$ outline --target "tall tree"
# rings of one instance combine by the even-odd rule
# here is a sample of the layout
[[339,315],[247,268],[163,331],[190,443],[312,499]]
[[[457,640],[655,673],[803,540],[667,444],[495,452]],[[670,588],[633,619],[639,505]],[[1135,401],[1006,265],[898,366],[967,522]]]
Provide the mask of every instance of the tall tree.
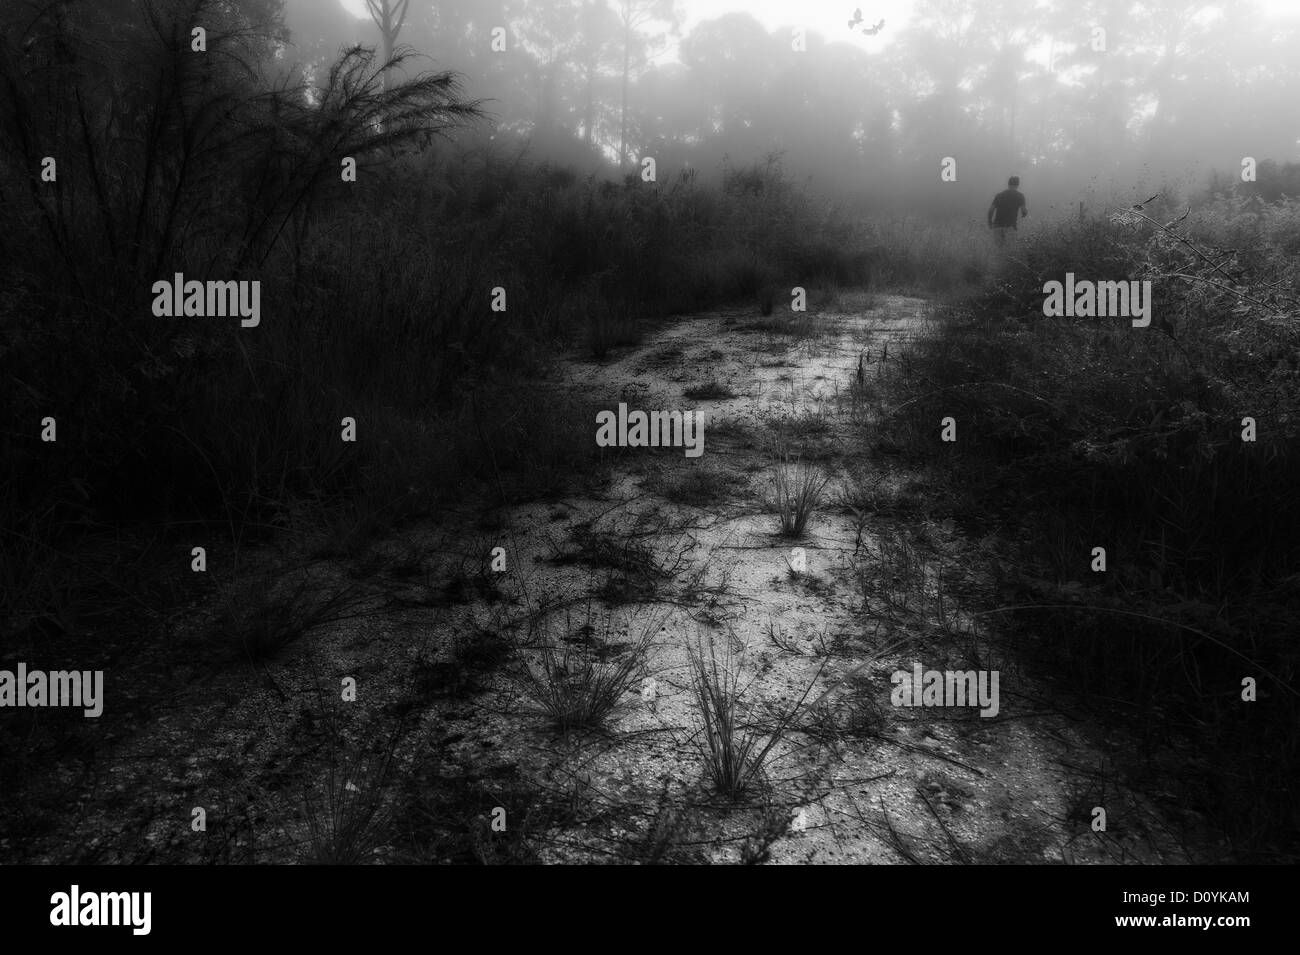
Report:
[[535,68],[537,97],[534,114],[535,130],[552,136],[562,124],[561,111],[562,88],[572,65],[573,53],[581,41],[581,15],[580,0],[551,0],[543,4],[529,5],[515,25],[520,44],[532,60],[531,73]]
[[385,68],[393,56],[397,41],[407,16],[410,0],[366,0],[367,10],[381,33],[381,51]]
[[778,44],[757,20],[749,13],[730,13],[698,24],[681,44],[680,57],[689,70],[701,98],[707,100],[709,108],[701,136],[723,146],[721,151],[734,156],[754,158],[777,145],[770,140],[772,114],[769,104]]
[[599,81],[606,68],[612,66],[616,55],[619,23],[605,0],[583,0],[581,39],[575,52],[576,64],[583,90],[582,132],[584,141],[589,147],[594,145],[594,131],[597,120],[597,108],[596,91]]
[[622,33],[622,82],[620,115],[619,160],[620,167],[626,165],[627,156],[628,105],[629,87],[634,60],[648,58],[652,37],[644,32],[644,28],[655,22],[665,23],[674,35],[680,27],[683,17],[683,13],[676,0],[616,0],[616,9]]
[[348,12],[339,0],[285,0],[284,19],[290,32],[295,59],[315,63],[333,61],[339,50],[361,42],[364,21]]

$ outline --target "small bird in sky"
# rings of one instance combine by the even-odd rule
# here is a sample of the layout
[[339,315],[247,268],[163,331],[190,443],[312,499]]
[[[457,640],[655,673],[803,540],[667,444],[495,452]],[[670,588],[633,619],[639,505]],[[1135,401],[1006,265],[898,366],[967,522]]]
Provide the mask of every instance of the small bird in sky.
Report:
[[859,23],[863,21],[862,11],[861,8],[856,8],[853,15],[853,19],[848,22],[848,26],[851,30]]
[[864,35],[873,36],[879,33],[883,28],[886,20],[882,19],[873,27],[869,28],[865,28],[861,31]]

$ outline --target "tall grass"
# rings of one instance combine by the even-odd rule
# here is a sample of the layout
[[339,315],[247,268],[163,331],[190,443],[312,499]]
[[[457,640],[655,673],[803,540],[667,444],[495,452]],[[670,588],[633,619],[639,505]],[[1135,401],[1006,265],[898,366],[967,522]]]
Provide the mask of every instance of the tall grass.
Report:
[[602,611],[589,599],[579,623],[566,611],[562,626],[557,615],[543,617],[530,635],[513,674],[518,688],[539,708],[552,728],[562,737],[603,727],[629,692],[647,675],[647,658],[663,617],[657,612],[643,613],[628,641],[620,639],[627,631],[620,627],[620,619],[611,611]]
[[[1026,652],[1097,702],[1098,710],[1137,731],[1145,746],[1130,767],[1134,780],[1178,794],[1227,833],[1239,858],[1260,860],[1300,855],[1300,829],[1283,793],[1300,757],[1293,728],[1300,714],[1291,620],[1300,605],[1293,583],[1300,566],[1300,340],[1295,319],[1300,271],[1291,252],[1300,233],[1300,205],[1288,201],[1255,211],[1234,200],[1220,200],[1181,220],[1168,208],[1058,224],[1011,253],[987,287],[881,377],[883,428],[904,450],[949,471],[953,511],[984,527],[999,528],[1009,572],[997,618],[1023,635]],[[1068,272],[1092,280],[1151,280],[1154,294],[1152,327],[1133,329],[1128,318],[1053,319],[1042,316],[1043,284]],[[1267,709],[1241,701],[1241,679],[1250,675],[1270,689]],[[938,447],[936,422],[951,414],[964,424],[958,444]],[[1171,758],[1158,743],[1171,736],[1199,756],[1193,761]],[[1107,551],[1107,571],[1092,571],[1092,547]],[[1257,440],[1244,442],[1242,418],[1257,421]]]
[[[12,106],[0,114],[0,169],[23,184],[0,209],[0,251],[19,279],[0,299],[7,369],[17,385],[2,443],[6,516],[52,509],[75,520],[216,519],[236,529],[281,522],[288,511],[352,502],[360,528],[382,526],[438,506],[459,487],[494,476],[486,443],[510,449],[509,462],[547,453],[562,430],[561,454],[571,454],[586,416],[529,396],[555,345],[585,341],[596,357],[637,341],[647,318],[730,302],[754,302],[763,286],[817,283],[866,284],[890,253],[891,236],[875,236],[790,182],[777,162],[728,169],[720,186],[703,185],[687,172],[654,186],[583,179],[509,155],[479,140],[440,142],[434,136],[478,119],[477,106],[461,100],[455,77],[441,72],[384,88],[372,51],[347,50],[318,88],[268,73],[274,63],[243,24],[209,31],[209,46],[230,69],[202,72],[167,38],[188,11],[216,6],[195,0],[117,46],[117,32],[91,17],[28,18],[46,50],[60,33],[122,82],[115,84],[36,57],[0,58]],[[260,280],[264,320],[256,330],[213,319],[155,319],[149,312],[151,284],[176,272],[195,278]],[[46,154],[61,157],[58,198],[29,174]],[[48,414],[61,419],[65,440],[42,448],[35,424]],[[553,470],[520,466],[517,473],[541,475],[539,488],[516,481],[515,492],[550,490]],[[340,182],[337,156],[357,158],[358,182]],[[341,418],[356,418],[360,437],[354,446],[338,440]],[[509,294],[505,314],[488,307],[496,286]],[[87,98],[83,112],[62,108],[70,90]],[[127,116],[155,133],[128,137]],[[199,131],[184,126],[188,115],[204,117]],[[10,42],[26,42],[15,17]]]
[[391,751],[386,750],[380,758],[332,760],[326,772],[323,800],[304,788],[302,800],[309,835],[301,853],[302,861],[308,864],[327,865],[359,865],[376,861],[375,852],[384,845],[391,821],[388,803],[390,785],[395,774]]
[[798,539],[804,536],[809,522],[822,501],[829,477],[813,464],[781,457],[774,466],[774,500],[781,534],[787,538]]
[[[0,10],[0,176],[10,184],[0,202],[0,254],[13,278],[0,289],[0,349],[5,357],[6,393],[0,439],[0,580],[4,582],[2,647],[36,646],[47,632],[78,633],[80,616],[135,627],[132,615],[169,620],[168,598],[146,599],[101,562],[73,561],[69,555],[124,546],[122,528],[143,528],[165,548],[228,537],[236,576],[245,543],[285,531],[335,527],[336,555],[357,554],[370,537],[454,503],[512,504],[567,489],[603,474],[584,400],[545,378],[558,348],[584,344],[597,357],[636,340],[656,317],[729,303],[757,304],[762,289],[871,283],[886,272],[912,276],[904,260],[928,249],[900,246],[814,198],[773,162],[728,169],[716,187],[683,172],[655,184],[606,181],[536,164],[463,129],[483,119],[448,72],[386,85],[372,50],[348,49],[313,84],[281,69],[275,32],[215,0],[129,4],[130,18],[114,23],[94,6],[17,1]],[[260,281],[262,324],[246,330],[233,319],[152,316],[152,284],[178,272],[188,279]],[[246,632],[253,657],[267,656],[302,631],[293,600]],[[194,58],[180,39],[197,20],[207,24],[209,55]],[[45,155],[59,158],[57,184],[38,177]],[[341,181],[341,156],[357,159],[358,180]],[[39,440],[46,416],[58,420],[58,442]],[[340,440],[343,418],[356,420],[357,442]],[[508,294],[504,314],[490,308],[497,286]]]
[[750,684],[742,681],[739,660],[728,648],[720,659],[716,644],[709,640],[707,652],[699,646],[691,648],[692,693],[700,715],[701,726],[696,742],[710,782],[717,792],[731,799],[739,799],[752,792],[761,779],[768,757],[787,735],[816,684],[815,677],[797,701],[780,714],[770,726],[762,727],[748,720],[743,698]]

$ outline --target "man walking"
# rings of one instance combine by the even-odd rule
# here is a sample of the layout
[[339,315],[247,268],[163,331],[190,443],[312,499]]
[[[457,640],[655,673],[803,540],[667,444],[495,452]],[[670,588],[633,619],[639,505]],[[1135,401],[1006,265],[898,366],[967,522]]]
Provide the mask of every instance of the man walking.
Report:
[[1018,189],[1020,182],[1019,177],[1013,176],[1008,181],[1008,188],[995,196],[988,211],[988,226],[993,229],[997,245],[1004,246],[1006,239],[1006,229],[1018,229],[1018,218],[1028,215],[1025,197]]

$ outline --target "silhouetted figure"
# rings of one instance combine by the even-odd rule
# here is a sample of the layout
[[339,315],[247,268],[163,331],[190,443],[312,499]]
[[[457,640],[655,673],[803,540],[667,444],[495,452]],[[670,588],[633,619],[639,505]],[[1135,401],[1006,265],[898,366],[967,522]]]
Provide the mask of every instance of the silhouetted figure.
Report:
[[993,230],[998,246],[1005,245],[1007,229],[1018,229],[1018,219],[1028,215],[1025,197],[1018,189],[1020,182],[1019,177],[1012,176],[1008,181],[1008,188],[995,196],[988,211],[988,225]]

